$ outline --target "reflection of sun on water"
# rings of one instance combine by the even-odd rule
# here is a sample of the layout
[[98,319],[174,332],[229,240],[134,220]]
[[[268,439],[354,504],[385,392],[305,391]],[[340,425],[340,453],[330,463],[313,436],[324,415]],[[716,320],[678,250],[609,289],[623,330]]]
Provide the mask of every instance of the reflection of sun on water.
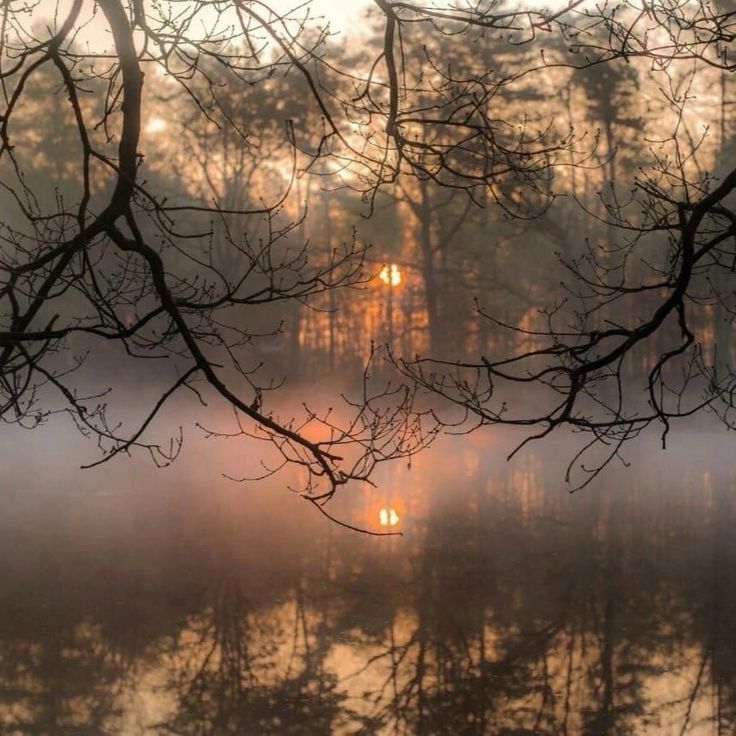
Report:
[[392,527],[398,525],[400,518],[395,509],[391,508],[381,508],[379,511],[379,522],[382,527]]

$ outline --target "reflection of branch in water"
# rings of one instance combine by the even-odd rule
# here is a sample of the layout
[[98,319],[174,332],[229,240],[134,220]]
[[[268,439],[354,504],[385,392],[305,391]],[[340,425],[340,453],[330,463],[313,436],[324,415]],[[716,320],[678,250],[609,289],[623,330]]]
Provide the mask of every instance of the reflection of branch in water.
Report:
[[[354,637],[356,648],[365,653],[363,664],[340,682],[348,688],[354,680],[370,683],[371,724],[388,733],[503,733],[513,729],[544,733],[640,733],[644,723],[654,723],[657,704],[651,701],[661,673],[660,659],[670,657],[676,612],[692,607],[688,596],[674,596],[662,579],[683,573],[677,562],[671,570],[669,560],[660,558],[661,532],[636,515],[638,501],[587,499],[574,527],[555,518],[555,507],[532,509],[509,496],[494,508],[484,508],[481,497],[453,518],[454,534],[451,539],[431,517],[415,563],[416,579],[399,575],[391,586],[402,585],[411,597],[385,625],[382,650],[372,650],[372,637]],[[482,579],[464,581],[460,597],[454,595],[458,574],[467,575],[471,550]],[[500,540],[491,547],[467,531],[482,512],[484,540]],[[523,546],[514,542],[515,517],[524,520]],[[487,573],[494,580],[490,596],[481,582]],[[554,562],[555,577],[548,573],[551,552],[562,557]],[[447,508],[440,515],[447,522]]]
[[[530,682],[538,692],[535,667],[549,657],[556,637],[565,619],[564,615],[545,624],[531,622],[529,627],[498,629],[493,634],[505,640],[490,651],[486,647],[487,622],[493,618],[494,599],[488,596],[482,585],[464,598],[461,605],[449,592],[457,564],[462,571],[466,552],[480,571],[494,567],[494,560],[484,559],[488,549],[471,514],[468,520],[476,533],[446,539],[445,518],[442,514],[437,519],[430,518],[425,541],[421,548],[417,580],[405,583],[415,596],[410,607],[415,615],[408,626],[392,617],[385,631],[386,649],[367,657],[365,664],[342,681],[364,676],[368,670],[380,670],[380,680],[366,696],[372,704],[371,722],[388,733],[457,732],[483,733],[488,722],[512,723],[513,708],[523,711],[526,707],[522,694],[530,692]],[[487,536],[493,537],[494,529],[485,529]],[[506,707],[514,697],[517,703],[511,708]],[[542,700],[544,709],[551,698],[547,697]],[[475,507],[479,512],[484,506],[479,502]],[[463,519],[452,520],[462,525]]]
[[[0,732],[61,733],[74,727],[97,733],[246,734],[303,732],[384,734],[453,733],[638,734],[666,726],[686,734],[704,726],[730,734],[736,709],[733,620],[736,597],[733,478],[723,479],[723,493],[706,506],[688,490],[662,489],[670,506],[680,505],[674,526],[667,506],[625,490],[616,496],[576,497],[570,507],[536,487],[535,474],[507,476],[490,464],[473,482],[481,489],[468,502],[442,501],[397,545],[378,548],[376,539],[349,537],[331,526],[325,538],[300,538],[276,567],[266,567],[272,550],[236,530],[233,547],[212,559],[198,551],[183,564],[180,546],[151,566],[152,552],[110,555],[71,555],[58,544],[45,547],[75,573],[60,577],[42,554],[37,567],[11,571],[12,548],[29,559],[43,547],[0,519],[0,673]],[[206,542],[215,551],[227,535],[220,527]],[[136,550],[127,528],[118,537],[127,550]],[[19,703],[28,710],[8,715],[10,703]],[[65,599],[66,608],[44,604]],[[141,704],[150,711],[130,715]]]
[[[327,729],[338,711],[334,677],[325,674],[322,664],[328,645],[318,643],[316,648],[309,646],[319,630],[309,624],[307,607],[300,592],[296,592],[294,605],[267,607],[261,610],[249,601],[239,580],[225,572],[214,587],[211,606],[190,621],[186,629],[181,630],[170,654],[170,665],[174,678],[170,686],[177,694],[178,701],[175,714],[165,722],[155,725],[164,732],[175,734],[213,733],[220,734],[269,733],[289,731],[293,724],[305,721]],[[293,631],[290,652],[280,645],[289,639],[288,630]],[[294,610],[294,621],[289,625],[286,609]]]
[[693,707],[698,697],[704,677],[703,677],[710,659],[710,647],[703,651],[699,668],[691,691],[687,699],[687,705],[684,718],[680,732],[680,736],[684,736],[688,730],[693,711]]
[[565,736],[568,734],[568,724],[571,714],[571,702],[574,667],[573,669],[576,639],[576,630],[574,624],[569,626],[568,633],[568,644],[566,652],[567,663],[565,677],[563,716],[561,731]]
[[131,662],[107,642],[101,629],[87,621],[67,621],[62,619],[44,630],[39,637],[28,640],[15,640],[3,637],[0,643],[0,732],[4,734],[99,733],[110,732],[120,715],[121,710],[118,698],[122,689],[130,684]]
[[[253,635],[248,604],[237,582],[226,576],[217,581],[209,613],[190,622],[190,627],[180,632],[174,646],[173,659],[179,661],[179,681],[176,686],[179,712],[171,724],[158,724],[167,731],[175,733],[191,732],[205,726],[216,731],[224,729],[236,714],[247,707],[249,695],[258,685],[258,679],[255,675],[250,650]],[[186,714],[183,719],[178,714]]]

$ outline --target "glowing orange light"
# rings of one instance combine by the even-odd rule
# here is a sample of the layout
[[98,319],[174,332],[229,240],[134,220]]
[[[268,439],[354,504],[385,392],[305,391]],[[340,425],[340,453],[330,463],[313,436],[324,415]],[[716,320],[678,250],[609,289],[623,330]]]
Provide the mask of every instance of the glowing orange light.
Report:
[[379,522],[381,526],[388,527],[396,526],[399,522],[400,518],[394,508],[381,508],[379,511]]
[[401,272],[396,264],[384,265],[379,274],[379,278],[385,285],[396,286],[401,283]]

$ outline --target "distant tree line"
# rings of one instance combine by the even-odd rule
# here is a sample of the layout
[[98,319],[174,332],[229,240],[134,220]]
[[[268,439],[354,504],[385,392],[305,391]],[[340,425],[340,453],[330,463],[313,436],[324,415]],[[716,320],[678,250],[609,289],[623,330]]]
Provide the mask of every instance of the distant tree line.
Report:
[[[88,6],[76,0],[48,19],[40,2],[2,8],[0,153],[3,217],[0,227],[0,417],[29,427],[62,410],[101,445],[103,460],[139,447],[168,464],[181,444],[157,441],[149,426],[173,395],[221,400],[235,411],[232,427],[212,434],[248,434],[270,442],[279,459],[264,472],[292,463],[303,466],[305,496],[321,503],[347,482],[369,480],[377,463],[411,455],[426,446],[447,421],[423,393],[460,408],[471,426],[496,423],[528,426],[539,438],[564,426],[587,432],[593,457],[575,483],[586,483],[642,430],[710,409],[732,426],[734,229],[732,147],[732,8],[708,2],[602,5],[575,2],[558,10],[523,10],[488,2],[466,8],[375,0],[359,43],[331,35],[328,23],[311,17],[306,6],[284,16],[264,3],[239,1],[149,7],[140,1],[100,0]],[[326,376],[347,376],[363,387],[337,411],[307,407],[291,416],[278,416],[276,397],[285,380],[317,381]],[[95,378],[102,368],[113,385],[131,370],[162,389],[135,425],[120,426],[107,413],[115,407]]]

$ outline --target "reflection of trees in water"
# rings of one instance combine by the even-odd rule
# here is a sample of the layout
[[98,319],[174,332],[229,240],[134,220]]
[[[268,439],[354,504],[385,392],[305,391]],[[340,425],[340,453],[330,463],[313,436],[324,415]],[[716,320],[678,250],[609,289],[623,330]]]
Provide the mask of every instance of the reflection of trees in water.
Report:
[[318,535],[284,536],[277,571],[262,535],[257,546],[238,524],[204,537],[196,549],[180,543],[123,554],[97,540],[82,555],[64,548],[72,533],[39,550],[38,540],[13,531],[0,537],[0,567],[7,584],[0,593],[0,729],[4,733],[156,733],[196,734],[307,733],[543,734],[732,733],[736,722],[736,600],[733,478],[704,480],[684,472],[668,487],[666,478],[644,478],[640,489],[612,488],[570,499],[540,487],[541,467],[533,463],[512,472],[482,454],[468,464],[463,490],[450,472],[419,464],[412,473],[428,500],[424,517],[407,526],[403,540],[369,540],[329,528]]
[[[733,508],[704,512],[700,502],[676,492],[645,501],[628,491],[581,498],[575,519],[565,518],[554,494],[542,495],[537,507],[502,491],[507,478],[489,478],[493,493],[479,493],[460,507],[435,506],[414,561],[415,569],[399,581],[412,593],[410,621],[392,619],[385,632],[383,654],[373,652],[371,662],[384,676],[373,692],[376,722],[390,733],[640,733],[647,727],[680,733],[721,718],[721,733],[728,730],[725,714],[734,698],[718,681],[734,683],[730,672],[723,676],[691,655],[713,651],[706,620],[692,618],[700,600],[710,619],[732,620],[733,593],[723,596],[724,576],[687,563],[689,558],[715,560],[709,552],[714,541],[734,535],[712,533],[715,518],[725,528],[733,518]],[[733,633],[721,631],[715,650],[730,664]],[[721,599],[702,601],[702,583],[712,579],[721,591]],[[481,467],[472,485],[483,489],[490,472]],[[720,568],[734,561],[736,550],[721,551]],[[710,697],[717,688],[719,705],[711,710]],[[674,501],[680,506],[675,517],[665,505]],[[661,519],[651,519],[652,509],[661,509]],[[698,478],[682,488],[689,495]]]
[[160,666],[171,675],[166,687],[177,694],[176,713],[157,727],[161,733],[186,734],[231,734],[302,733],[306,723],[318,733],[329,733],[339,707],[335,677],[324,671],[322,664],[327,646],[319,629],[310,630],[302,594],[298,590],[294,600],[273,608],[257,611],[250,604],[240,581],[226,571],[213,587],[209,606],[191,618],[184,629],[177,632]]
[[11,638],[2,637],[0,645],[0,734],[107,734],[111,718],[120,715],[116,700],[121,688],[127,681],[128,663],[109,648],[98,627],[84,621],[79,623],[65,622],[59,626],[43,627],[41,634],[25,640],[16,634]]

